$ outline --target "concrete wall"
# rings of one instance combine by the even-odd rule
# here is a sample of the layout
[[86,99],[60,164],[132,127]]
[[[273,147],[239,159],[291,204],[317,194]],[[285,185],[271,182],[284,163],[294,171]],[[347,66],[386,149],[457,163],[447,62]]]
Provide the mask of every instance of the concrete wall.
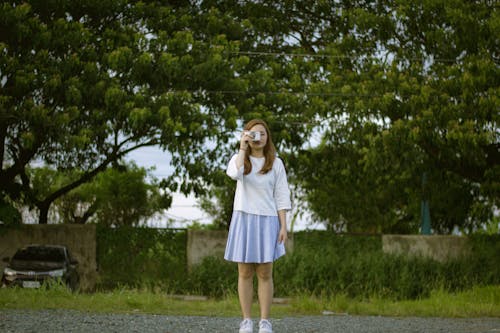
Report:
[[441,262],[444,262],[451,259],[455,259],[467,254],[470,250],[467,238],[460,236],[436,235],[382,235],[383,252],[385,253],[398,254],[410,256],[419,256],[428,257]]
[[[62,245],[67,246],[71,254],[78,262],[77,270],[80,276],[80,289],[84,291],[92,290],[95,287],[97,278],[96,263],[96,230],[95,225],[77,225],[62,224],[58,225],[22,225],[18,227],[6,229],[0,227],[0,259],[7,257],[12,257],[18,248],[31,244],[41,244]],[[2,271],[7,264],[1,260],[0,267]]]
[[224,254],[228,232],[226,231],[204,230],[188,230],[187,241],[187,264],[189,269],[194,265],[201,263],[204,257],[209,256],[218,256],[222,258]]

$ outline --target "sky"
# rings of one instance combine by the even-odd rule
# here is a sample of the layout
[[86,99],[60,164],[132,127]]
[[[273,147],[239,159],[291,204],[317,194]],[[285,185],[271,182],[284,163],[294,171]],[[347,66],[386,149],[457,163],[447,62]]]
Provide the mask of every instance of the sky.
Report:
[[[166,221],[170,219],[177,222],[169,227],[185,227],[195,221],[204,224],[208,224],[212,222],[211,217],[201,210],[198,206],[196,199],[193,195],[186,196],[181,193],[174,193],[172,205],[163,216],[156,217],[148,222],[149,226],[161,228],[167,227]],[[148,169],[154,166],[155,170],[150,173],[154,176],[159,179],[166,177],[172,173],[172,167],[170,164],[171,159],[169,153],[161,151],[158,147],[143,147],[128,154],[126,160],[133,161],[139,166]],[[320,224],[309,224],[310,218],[306,212],[302,218],[298,218],[294,226],[294,231],[309,229],[324,229],[324,226]],[[287,220],[290,228],[291,215],[289,212]]]

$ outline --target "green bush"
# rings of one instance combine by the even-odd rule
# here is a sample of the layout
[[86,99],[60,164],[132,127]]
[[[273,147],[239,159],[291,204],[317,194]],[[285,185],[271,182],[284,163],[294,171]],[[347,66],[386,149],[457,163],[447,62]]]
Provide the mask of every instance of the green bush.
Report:
[[468,274],[472,275],[476,278],[472,281],[478,285],[487,285],[500,284],[500,234],[492,235],[483,235],[479,234],[475,235],[469,236],[471,247],[471,254],[467,269]]
[[[466,257],[443,263],[426,258],[389,255],[382,252],[381,236],[349,236],[320,231],[294,233],[294,251],[279,259],[274,266],[275,296],[282,297],[306,294],[321,296],[328,296],[340,294],[356,298],[380,297],[398,300],[428,297],[434,289],[453,292],[469,289],[475,286],[500,285],[500,235],[490,236],[479,235],[470,237],[471,253]],[[186,247],[187,233],[183,231],[160,230],[144,228],[121,227],[116,229],[98,228],[98,264],[100,275],[100,288],[107,289],[122,286],[137,288],[160,288],[168,292],[183,294],[200,294],[213,297],[218,297],[237,292],[237,266],[218,257],[208,257],[188,272],[186,266]]]
[[303,293],[318,295],[344,294],[353,297],[367,298],[373,296],[396,299],[415,299],[429,296],[432,290],[441,289],[449,291],[458,291],[468,289],[475,285],[492,285],[500,283],[500,269],[497,264],[500,259],[500,237],[485,236],[471,237],[471,255],[444,263],[440,263],[428,258],[397,256],[382,253],[381,237],[365,236],[345,236],[316,232],[295,233],[295,251],[275,263],[275,290],[277,295],[288,296]]
[[[19,226],[22,222],[22,218],[20,213],[12,204],[9,200],[0,196],[0,225],[7,226]],[[1,230],[6,230],[5,228]]]
[[185,230],[160,229],[154,229],[143,227],[129,227],[125,226],[117,228],[97,227],[97,264],[100,278],[98,288],[103,289],[113,289],[119,286],[149,288],[161,287],[172,292],[181,292],[181,284],[187,278],[186,259],[186,246],[187,234]]
[[193,267],[185,284],[185,289],[188,294],[199,294],[214,297],[220,297],[230,293],[235,293],[237,290],[237,282],[238,276],[237,269],[237,265],[215,256],[208,257],[205,257],[201,263]]

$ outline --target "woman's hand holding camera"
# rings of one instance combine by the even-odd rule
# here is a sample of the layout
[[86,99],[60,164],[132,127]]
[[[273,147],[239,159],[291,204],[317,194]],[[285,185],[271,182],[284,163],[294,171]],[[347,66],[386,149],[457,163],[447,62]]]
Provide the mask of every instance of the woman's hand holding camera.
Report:
[[242,134],[240,141],[240,149],[243,150],[247,150],[249,145],[249,141],[253,139],[252,138],[249,134],[249,132],[245,131]]

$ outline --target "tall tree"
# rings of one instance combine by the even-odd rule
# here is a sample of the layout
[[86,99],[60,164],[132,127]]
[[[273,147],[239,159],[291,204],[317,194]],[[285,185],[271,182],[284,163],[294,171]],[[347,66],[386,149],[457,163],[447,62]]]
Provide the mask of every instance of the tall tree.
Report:
[[[304,97],[288,93],[290,85],[304,85],[298,74],[302,61],[250,59],[255,50],[270,50],[286,37],[285,24],[275,24],[269,13],[263,18],[258,17],[273,7],[263,4],[242,4],[234,2],[190,2],[166,4],[120,0],[79,2],[69,1],[7,1],[2,3],[0,18],[0,64],[2,91],[0,98],[0,128],[2,167],[0,173],[0,190],[2,195],[37,206],[40,212],[39,223],[46,223],[49,206],[58,198],[90,180],[132,150],[156,144],[171,154],[176,173],[162,184],[173,190],[179,187],[184,192],[202,193],[215,165],[220,164],[224,144],[243,118],[261,117],[269,120],[278,119],[273,125],[284,139],[301,142],[299,131],[290,130],[285,118],[295,119],[298,108],[303,109]],[[26,169],[29,164],[41,160],[57,170],[82,169],[81,176],[41,198],[34,195],[32,184]],[[250,15],[248,20],[241,16]]]
[[[246,58],[231,54],[232,42],[220,31],[235,28],[233,34],[241,30],[240,26],[216,10],[203,13],[189,3],[182,5],[162,6],[157,2],[113,1],[4,1],[0,6],[0,68],[2,88],[0,98],[0,153],[2,160],[0,175],[0,190],[2,195],[37,206],[40,212],[39,223],[46,223],[49,206],[58,198],[88,181],[131,151],[140,147],[156,145],[172,153],[176,173],[184,191],[203,191],[202,180],[217,158],[216,152],[207,150],[206,142],[217,138],[224,140],[228,132],[236,127],[237,109],[229,108],[213,91],[233,90],[245,84],[236,74],[236,70]],[[39,199],[33,192],[33,187],[26,169],[29,164],[38,159],[59,170],[81,169],[81,176]],[[177,183],[167,182],[173,189]]]
[[[322,18],[313,47],[317,55],[324,55],[321,61],[325,75],[321,90],[327,98],[328,110],[320,117],[326,124],[318,130],[323,133],[321,144],[296,160],[295,166],[303,185],[307,189],[305,198],[311,202],[318,217],[332,224],[347,224],[347,230],[363,229],[390,232],[418,231],[420,202],[426,194],[430,202],[433,227],[436,232],[451,232],[455,227],[472,231],[489,219],[498,205],[500,169],[499,116],[499,36],[500,31],[498,7],[487,1],[394,1],[331,2],[331,9],[315,7],[308,15]],[[428,175],[428,186],[422,188],[422,175]]]
[[[160,70],[167,66],[148,51],[148,39],[140,20],[141,9],[125,1],[91,1],[87,2],[59,1],[40,2],[11,1],[2,3],[0,18],[2,93],[0,99],[0,128],[2,167],[0,174],[1,193],[15,199],[20,198],[29,204],[37,206],[40,212],[39,223],[46,223],[49,206],[59,197],[91,179],[132,150],[149,145],[160,145],[175,152],[183,153],[188,148],[177,143],[186,134],[182,131],[197,117],[202,122],[206,119],[198,108],[191,103],[189,93],[170,94],[167,87],[162,93],[147,91],[144,83],[155,65]],[[59,170],[83,169],[79,178],[61,186],[42,198],[36,196],[26,168],[32,161],[41,160]],[[201,142],[207,131],[200,131],[191,137],[183,138],[187,142]],[[174,36],[175,31],[169,31],[172,42],[184,40],[182,36]]]
[[[51,207],[48,215],[57,223],[69,223],[84,224],[90,222],[111,226],[136,225],[146,222],[149,218],[165,209],[169,208],[171,201],[171,194],[161,191],[155,178],[148,179],[148,173],[144,168],[140,168],[133,164],[126,164],[109,168],[95,177],[91,182],[82,185],[57,199]],[[29,171],[35,191],[39,196],[43,197],[71,179],[76,179],[80,176],[74,172],[62,172],[45,168],[36,168]]]
[[[436,229],[447,233],[455,226],[473,228],[490,214],[499,197],[498,80],[499,19],[497,7],[487,1],[442,0],[316,1],[250,1],[218,0],[164,4],[121,0],[97,1],[3,2],[0,14],[0,64],[2,91],[0,97],[0,128],[2,164],[0,176],[0,191],[12,200],[19,198],[37,205],[44,213],[56,198],[87,181],[133,149],[146,145],[158,145],[172,153],[176,173],[162,185],[203,194],[215,168],[224,165],[232,147],[226,143],[241,122],[256,117],[267,119],[293,179],[302,185],[312,208],[316,200],[336,211],[317,211],[320,218],[334,224],[342,220],[358,229],[373,215],[376,230],[415,230],[418,204],[424,192],[429,194]],[[82,177],[40,200],[34,197],[26,167],[33,160],[42,160],[58,169],[82,168]],[[422,173],[428,174],[430,188],[421,188]],[[448,212],[459,204],[462,210],[451,217]],[[353,200],[327,201],[334,196]],[[323,177],[330,180],[328,185],[317,181]],[[306,145],[313,137],[318,144]]]
[[[278,131],[283,148],[286,141],[293,142],[286,157],[294,180],[302,186],[303,199],[308,201],[316,217],[334,227],[352,231],[417,232],[419,227],[421,199],[430,200],[433,226],[436,232],[448,233],[457,228],[472,232],[491,218],[500,197],[500,146],[498,132],[499,86],[499,36],[500,30],[498,8],[492,1],[421,1],[399,0],[371,1],[294,1],[276,2],[263,0],[244,7],[236,14],[253,23],[262,41],[257,50],[249,53],[251,67],[261,76],[270,75],[271,89],[279,87],[273,74],[279,68],[288,73],[286,97],[264,96],[263,108],[270,102],[286,110],[285,121],[301,124],[291,131],[308,139],[294,141],[292,137]],[[296,109],[291,96],[298,97],[302,104]],[[270,68],[275,71],[258,72],[263,68]],[[424,174],[427,179],[426,185],[421,184]],[[235,4],[229,0],[215,3]],[[261,15],[258,20],[253,16],[257,11]],[[311,137],[313,144],[304,146]],[[293,66],[300,69],[296,72],[289,69]]]

